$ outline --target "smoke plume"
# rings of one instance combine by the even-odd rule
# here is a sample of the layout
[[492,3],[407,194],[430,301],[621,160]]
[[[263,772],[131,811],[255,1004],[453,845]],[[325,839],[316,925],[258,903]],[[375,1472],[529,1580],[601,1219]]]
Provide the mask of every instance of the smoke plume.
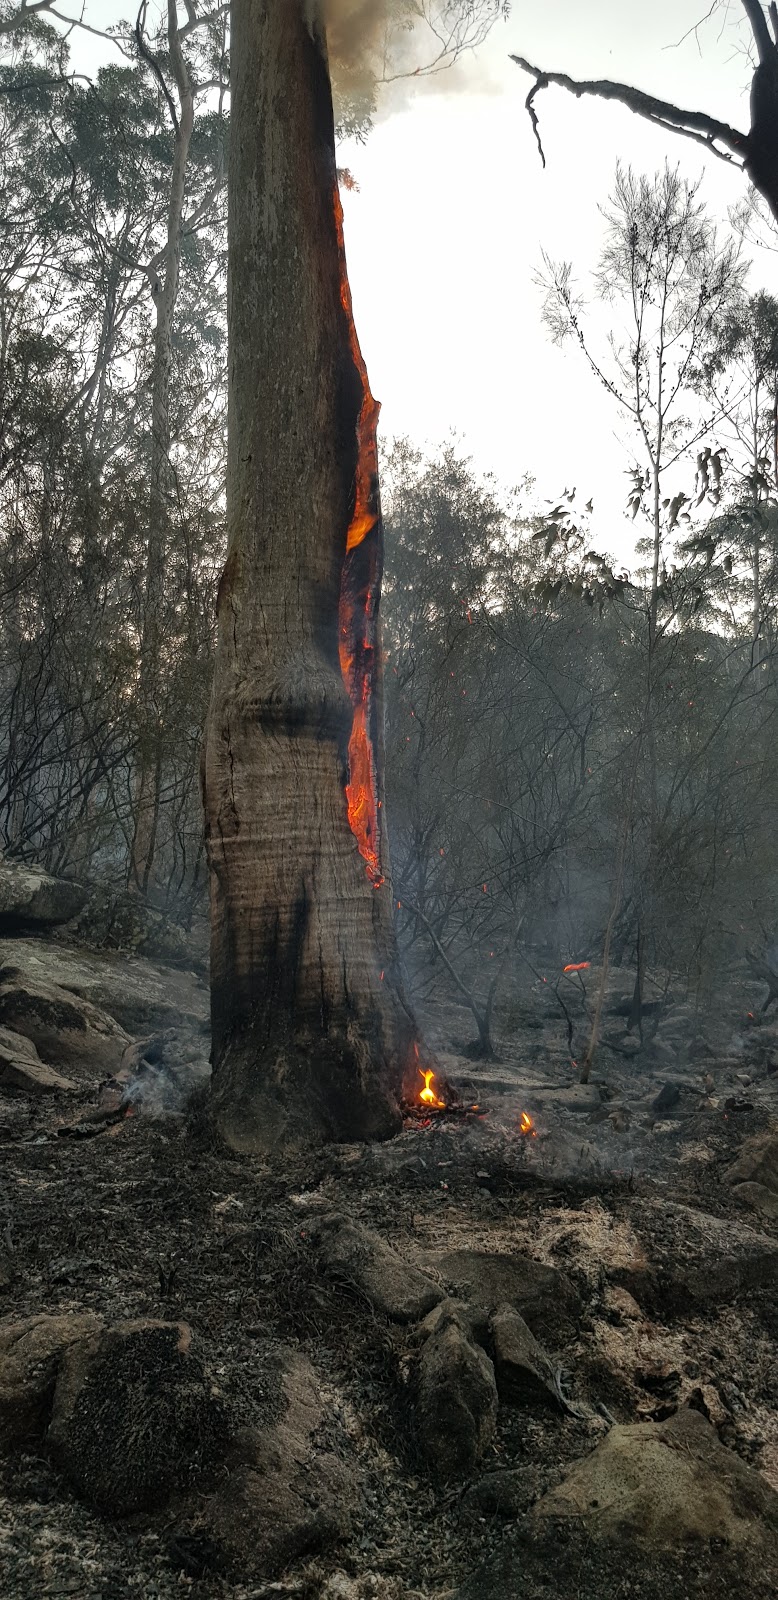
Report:
[[507,14],[507,0],[319,0],[319,13],[325,25],[338,124],[341,133],[364,135],[375,115],[379,85],[436,78],[453,88],[448,70],[485,39],[496,19]]

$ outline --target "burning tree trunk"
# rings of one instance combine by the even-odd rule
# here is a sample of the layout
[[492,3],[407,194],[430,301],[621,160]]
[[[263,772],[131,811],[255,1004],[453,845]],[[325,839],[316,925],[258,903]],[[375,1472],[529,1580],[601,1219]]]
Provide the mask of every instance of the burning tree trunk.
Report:
[[219,590],[217,663],[204,753],[204,791],[212,899],[213,1113],[221,1137],[238,1150],[262,1150],[286,1142],[392,1135],[399,1125],[397,1098],[405,1072],[417,1077],[414,1030],[397,975],[381,796],[379,597],[381,570],[381,530],[375,450],[377,407],[370,394],[351,314],[336,177],[331,94],[322,29],[305,23],[301,0],[236,0],[233,7],[229,289],[230,355],[228,500],[229,552]]

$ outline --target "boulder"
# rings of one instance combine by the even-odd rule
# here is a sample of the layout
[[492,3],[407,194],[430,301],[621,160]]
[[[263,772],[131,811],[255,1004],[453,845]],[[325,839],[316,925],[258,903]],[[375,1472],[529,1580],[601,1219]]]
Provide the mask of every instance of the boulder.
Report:
[[480,1516],[493,1515],[512,1520],[526,1508],[529,1492],[526,1471],[519,1469],[501,1469],[486,1474],[472,1485],[463,1496],[463,1505]]
[[643,1308],[682,1313],[712,1302],[719,1304],[730,1302],[744,1291],[768,1289],[778,1284],[778,1242],[733,1219],[723,1220],[677,1203],[644,1201],[632,1210],[629,1217],[643,1245],[643,1254],[611,1273],[612,1280],[627,1288]]
[[221,1458],[227,1443],[227,1409],[209,1381],[198,1357],[190,1352],[191,1332],[185,1324],[143,1320],[115,1325],[69,1347],[59,1365],[48,1441],[55,1459],[80,1496],[116,1516],[163,1505],[175,1488],[185,1488]]
[[41,1061],[35,1046],[29,1039],[4,1026],[0,1026],[0,1092],[12,1092],[38,1096],[43,1094],[70,1092],[77,1087],[72,1082]]
[[78,1071],[92,1078],[113,1074],[118,1070],[130,1039],[114,1019],[88,1001],[55,984],[26,979],[19,968],[6,967],[0,971],[0,1025],[11,1028],[31,1041],[42,1059],[51,1065]]
[[314,1370],[306,1358],[294,1352],[283,1352],[272,1390],[274,1415],[262,1429],[247,1429],[239,1436],[228,1461],[225,1483],[209,1501],[197,1521],[197,1536],[205,1536],[221,1553],[228,1570],[243,1577],[274,1577],[293,1561],[322,1549],[348,1534],[357,1495],[357,1478],[348,1458],[347,1441],[340,1440],[337,1453],[322,1443],[325,1422],[328,1440],[332,1438],[334,1421],[330,1407],[325,1407]]
[[65,1313],[6,1320],[0,1323],[0,1451],[39,1445],[49,1422],[57,1373],[64,1355],[69,1348],[99,1332],[101,1325],[100,1319],[91,1313]]
[[580,1296],[570,1279],[556,1268],[542,1264],[516,1252],[509,1255],[477,1250],[459,1250],[439,1253],[426,1252],[425,1263],[463,1298],[492,1312],[502,1305],[511,1305],[520,1312],[537,1338],[553,1342],[566,1340],[574,1333],[581,1306]]
[[511,1405],[521,1405],[537,1403],[559,1407],[560,1397],[553,1366],[545,1352],[534,1337],[521,1315],[511,1305],[503,1305],[493,1315],[491,1321],[494,1363],[498,1394],[501,1401]]
[[209,1026],[209,996],[206,984],[194,973],[156,966],[149,960],[111,952],[100,953],[71,948],[64,944],[30,938],[0,941],[0,971],[10,969],[20,973],[24,982],[56,986],[88,1001],[115,1020],[128,1034],[141,1035],[172,1027],[186,1026],[196,1031]]
[[425,1341],[420,1355],[418,1377],[418,1426],[421,1446],[430,1466],[444,1479],[460,1478],[471,1475],[494,1435],[498,1406],[494,1367],[482,1349],[470,1341],[458,1320],[452,1317]]
[[376,1310],[399,1323],[416,1322],[444,1298],[442,1287],[402,1257],[378,1235],[339,1213],[331,1214],[311,1225],[310,1231],[318,1249],[320,1261],[326,1272],[334,1277],[350,1279],[358,1286]]
[[732,1191],[733,1195],[769,1220],[778,1220],[778,1191],[767,1187],[763,1183],[753,1182],[744,1182],[733,1185]]
[[177,965],[204,968],[206,951],[200,948],[185,929],[148,904],[142,896],[110,885],[98,884],[89,887],[83,894],[82,902],[71,915],[62,931],[63,937],[91,948],[120,950]]
[[65,923],[78,914],[87,900],[87,892],[81,885],[53,877],[41,869],[25,866],[0,858],[0,935],[6,937],[29,931],[43,931]]
[[683,1409],[664,1422],[614,1426],[592,1454],[577,1464],[561,1484],[544,1495],[534,1508],[536,1518],[579,1521],[590,1538],[631,1544],[635,1542],[668,1548],[688,1546],[689,1542],[723,1541],[736,1548],[759,1543],[778,1560],[778,1495],[761,1475],[722,1445],[714,1429],[698,1411]]
[[735,1161],[726,1171],[725,1178],[730,1185],[757,1184],[778,1195],[778,1129],[775,1125],[765,1131],[745,1141]]
[[445,1297],[425,1317],[415,1332],[416,1341],[421,1342],[438,1331],[451,1320],[457,1321],[465,1335],[476,1343],[483,1344],[488,1343],[490,1316],[484,1308],[475,1306],[463,1301]]

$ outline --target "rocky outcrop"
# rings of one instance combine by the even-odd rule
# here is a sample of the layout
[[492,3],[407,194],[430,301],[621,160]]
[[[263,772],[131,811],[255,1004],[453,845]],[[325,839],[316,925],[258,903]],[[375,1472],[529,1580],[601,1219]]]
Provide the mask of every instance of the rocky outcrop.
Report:
[[34,1043],[23,1035],[0,1025],[0,1093],[6,1092],[36,1096],[47,1094],[72,1092],[76,1086],[68,1079],[41,1061]]
[[273,1388],[275,1419],[262,1429],[245,1429],[235,1443],[224,1484],[205,1507],[192,1529],[198,1538],[204,1536],[228,1569],[243,1576],[273,1577],[293,1561],[331,1544],[347,1534],[357,1497],[357,1478],[346,1451],[336,1451],[321,1442],[324,1422],[332,1434],[332,1420],[325,1407],[316,1374],[305,1356],[283,1351]]
[[73,942],[83,943],[90,947],[117,950],[176,965],[195,966],[204,970],[207,960],[207,944],[193,939],[188,931],[148,904],[141,895],[126,892],[109,885],[94,885],[85,890],[82,903],[62,930],[62,936]]
[[403,1258],[378,1235],[339,1213],[332,1213],[312,1225],[311,1232],[323,1267],[331,1277],[350,1280],[358,1286],[376,1310],[398,1323],[417,1322],[443,1298],[443,1291],[437,1283]]
[[491,1332],[498,1394],[501,1401],[518,1406],[535,1403],[559,1407],[560,1395],[553,1365],[519,1313],[512,1306],[501,1306],[491,1318]]
[[550,1342],[565,1341],[573,1333],[581,1306],[580,1296],[569,1278],[556,1268],[542,1264],[516,1252],[509,1254],[471,1250],[427,1253],[424,1261],[445,1282],[452,1285],[460,1297],[493,1312],[503,1305],[508,1305],[519,1311],[536,1337]]
[[736,1160],[725,1172],[726,1181],[731,1185],[733,1194],[761,1215],[771,1220],[778,1220],[778,1127],[774,1126],[744,1142]]
[[71,1344],[62,1357],[56,1383],[48,1443],[60,1467],[83,1499],[120,1515],[163,1505],[175,1488],[187,1488],[223,1455],[227,1441],[227,1412],[198,1359],[191,1351],[191,1332],[185,1324],[144,1320],[116,1325]]
[[592,1454],[577,1464],[563,1482],[543,1496],[534,1509],[536,1518],[580,1521],[589,1537],[609,1541],[650,1544],[671,1548],[709,1540],[721,1541],[735,1548],[759,1543],[778,1560],[778,1496],[764,1478],[721,1444],[714,1429],[698,1411],[682,1410],[665,1422],[615,1426]]
[[462,1478],[471,1475],[494,1436],[498,1405],[497,1390],[493,1365],[482,1349],[472,1342],[458,1317],[450,1315],[424,1343],[419,1360],[418,1385],[418,1426],[421,1446],[431,1468],[443,1479]]
[[7,1320],[0,1323],[0,1450],[7,1451],[16,1448],[35,1448],[43,1438],[49,1421],[57,1375],[66,1351],[72,1346],[97,1334],[102,1326],[100,1319],[91,1313],[63,1313]]
[[626,1287],[644,1309],[660,1309],[678,1314],[710,1303],[722,1304],[733,1300],[744,1290],[767,1290],[778,1284],[778,1245],[775,1240],[733,1219],[724,1220],[693,1208],[667,1201],[657,1202],[643,1201],[630,1218],[643,1247],[642,1257],[613,1271],[612,1280]]
[[87,900],[87,890],[81,885],[53,877],[40,869],[24,866],[0,857],[0,937],[7,937],[21,933],[46,931],[66,923],[81,911]]
[[96,953],[34,938],[23,939],[0,940],[0,971],[14,970],[25,983],[57,987],[82,998],[109,1016],[129,1034],[139,1036],[168,1028],[185,1026],[197,1031],[208,1027],[209,997],[207,985],[193,972],[157,967],[150,961],[113,952]]
[[53,983],[27,978],[21,969],[7,966],[0,971],[0,1025],[10,1028],[32,1042],[43,1061],[90,1078],[110,1075],[117,1071],[129,1042],[129,1037],[113,1018],[90,1002]]

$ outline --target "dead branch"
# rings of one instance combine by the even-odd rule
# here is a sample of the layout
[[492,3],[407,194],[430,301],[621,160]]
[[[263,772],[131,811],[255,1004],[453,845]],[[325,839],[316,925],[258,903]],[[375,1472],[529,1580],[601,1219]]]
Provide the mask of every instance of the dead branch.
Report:
[[702,143],[721,159],[731,162],[741,158],[736,164],[745,166],[749,148],[749,136],[705,113],[685,110],[628,85],[609,80],[576,80],[563,73],[546,71],[531,64],[523,57],[511,54],[511,58],[519,68],[535,77],[535,85],[525,101],[542,158],[537,115],[532,104],[538,91],[551,85],[561,87],[578,98],[586,95],[619,102],[635,113],[665,129],[694,139]]

